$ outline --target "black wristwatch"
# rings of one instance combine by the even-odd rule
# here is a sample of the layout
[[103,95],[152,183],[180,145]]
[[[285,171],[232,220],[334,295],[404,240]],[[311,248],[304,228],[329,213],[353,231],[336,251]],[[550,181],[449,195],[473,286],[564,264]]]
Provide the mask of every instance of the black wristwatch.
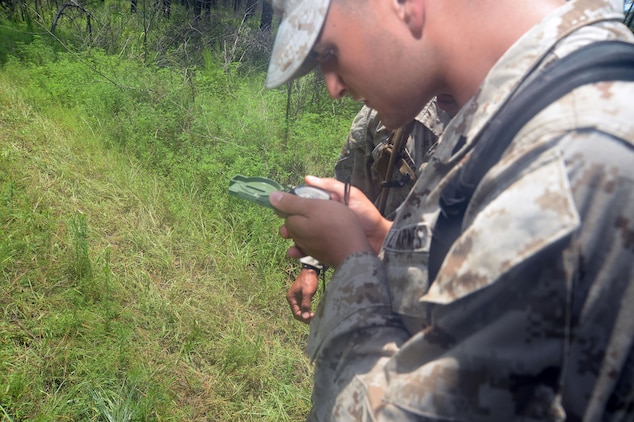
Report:
[[312,270],[316,272],[317,276],[319,276],[322,270],[322,269],[316,266],[306,263],[301,262],[302,269],[307,269]]

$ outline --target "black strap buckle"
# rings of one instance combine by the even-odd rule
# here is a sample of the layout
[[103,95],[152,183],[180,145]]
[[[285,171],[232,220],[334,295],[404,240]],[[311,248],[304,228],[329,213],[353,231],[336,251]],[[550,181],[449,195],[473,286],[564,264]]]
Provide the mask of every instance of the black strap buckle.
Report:
[[402,188],[410,179],[410,175],[406,173],[406,174],[402,175],[400,179],[391,181],[386,181],[382,182],[382,187],[387,188]]

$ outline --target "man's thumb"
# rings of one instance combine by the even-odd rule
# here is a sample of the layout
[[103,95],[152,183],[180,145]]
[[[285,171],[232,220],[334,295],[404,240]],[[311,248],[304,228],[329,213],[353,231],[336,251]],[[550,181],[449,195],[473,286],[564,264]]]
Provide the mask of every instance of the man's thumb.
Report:
[[281,211],[285,213],[290,213],[290,210],[286,203],[290,201],[284,201],[284,197],[291,195],[287,193],[279,191],[275,191],[270,194],[268,198],[270,203],[276,210]]

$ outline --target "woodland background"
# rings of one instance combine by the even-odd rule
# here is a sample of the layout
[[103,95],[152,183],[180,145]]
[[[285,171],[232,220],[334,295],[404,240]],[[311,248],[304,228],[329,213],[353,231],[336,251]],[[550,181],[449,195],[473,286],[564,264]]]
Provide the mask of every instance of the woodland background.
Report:
[[[144,0],[0,0],[0,421],[301,421],[309,410],[312,370],[304,352],[308,327],[293,320],[284,297],[298,267],[284,255],[289,244],[276,234],[281,221],[272,211],[228,196],[229,179],[236,174],[270,177],[284,184],[299,184],[304,174],[329,175],[359,105],[349,100],[331,101],[317,72],[273,91],[264,89],[263,83],[277,23],[262,0],[186,0],[179,2]],[[626,3],[626,22],[633,25],[632,3]]]

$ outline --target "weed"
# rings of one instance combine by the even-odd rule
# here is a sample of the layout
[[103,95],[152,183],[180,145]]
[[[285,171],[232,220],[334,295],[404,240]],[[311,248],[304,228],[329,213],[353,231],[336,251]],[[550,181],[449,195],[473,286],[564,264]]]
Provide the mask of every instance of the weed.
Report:
[[69,222],[69,228],[72,244],[72,263],[73,276],[77,278],[83,284],[87,284],[93,282],[93,275],[92,264],[89,256],[88,235],[88,229],[85,215],[81,213],[77,213]]
[[[126,14],[118,3],[106,2],[103,10],[93,10],[102,26],[95,25],[92,48],[68,40],[66,21],[61,20],[56,33],[63,45],[43,34],[16,36],[0,46],[0,181],[0,420],[171,420],[292,421],[304,419],[310,405],[311,367],[303,351],[308,328],[293,321],[284,298],[293,264],[285,255],[288,243],[276,235],[280,221],[272,211],[227,196],[229,180],[236,173],[271,177],[284,184],[298,184],[305,173],[329,176],[357,105],[340,101],[333,106],[322,91],[307,84],[296,86],[292,118],[286,121],[286,91],[261,89],[264,76],[258,57],[244,53],[260,47],[246,39],[255,35],[251,23],[243,25],[238,42],[229,43],[230,30],[210,29],[219,37],[210,49],[191,50],[195,30],[167,43],[170,34],[177,34],[178,24],[152,25],[144,47],[138,38],[140,17]],[[186,14],[173,4],[173,14]],[[149,58],[140,60],[145,47]]]
[[137,412],[136,409],[140,394],[134,385],[128,385],[124,382],[118,390],[105,390],[104,388],[96,389],[90,389],[90,397],[92,398],[95,411],[95,415],[98,419],[110,422],[125,422],[133,420]]

